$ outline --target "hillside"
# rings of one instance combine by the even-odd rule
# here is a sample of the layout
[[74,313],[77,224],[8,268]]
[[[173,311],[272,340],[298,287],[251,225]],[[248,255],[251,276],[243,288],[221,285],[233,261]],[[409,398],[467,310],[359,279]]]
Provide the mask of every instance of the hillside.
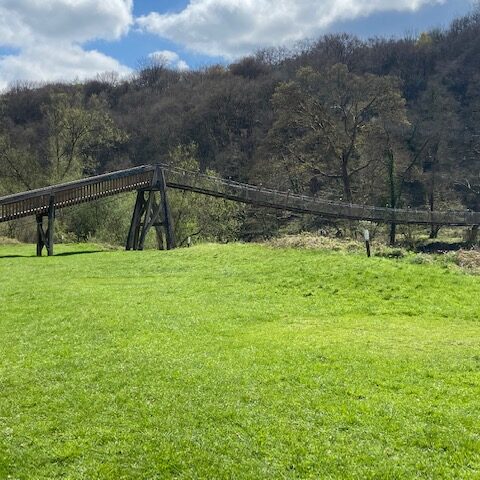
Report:
[[[480,13],[477,8],[445,29],[438,29],[405,38],[363,40],[347,34],[329,35],[290,49],[278,48],[262,51],[229,65],[220,65],[189,72],[174,71],[160,57],[144,64],[130,79],[104,75],[85,83],[41,85],[19,83],[1,96],[0,135],[0,195],[133,165],[161,162],[213,171],[224,177],[332,199],[382,206],[436,210],[480,210],[480,124],[479,119]],[[261,227],[271,236],[293,219],[266,220],[244,221],[236,237],[245,240]],[[303,221],[303,228],[317,228],[325,222]],[[437,237],[438,226],[431,226],[430,237]],[[393,226],[390,238],[396,239]],[[88,227],[93,234],[98,227]]]
[[58,256],[40,259],[32,257],[32,246],[0,245],[0,477],[26,479],[139,478],[477,478],[480,473],[480,442],[478,434],[480,371],[479,279],[440,265],[417,265],[405,260],[367,259],[363,255],[311,250],[276,249],[257,245],[207,245],[167,252],[124,252],[88,245],[58,246]]

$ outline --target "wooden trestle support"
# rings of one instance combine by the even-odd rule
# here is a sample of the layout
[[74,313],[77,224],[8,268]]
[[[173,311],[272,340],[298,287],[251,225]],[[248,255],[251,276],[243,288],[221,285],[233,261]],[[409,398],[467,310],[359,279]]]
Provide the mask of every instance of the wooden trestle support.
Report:
[[37,256],[41,257],[44,247],[46,247],[48,256],[53,256],[54,234],[55,210],[55,198],[52,194],[49,200],[49,204],[47,213],[48,223],[47,230],[45,231],[43,226],[43,222],[44,214],[40,214],[36,215],[37,227],[37,245],[36,252]]
[[[175,240],[174,231],[170,208],[168,200],[166,183],[164,169],[156,167],[151,186],[145,189],[138,190],[130,228],[128,235],[126,246],[126,250],[143,250],[147,235],[152,227],[156,229],[158,245],[160,249],[165,249],[170,250],[175,248]],[[155,199],[158,191],[160,196],[159,202]]]

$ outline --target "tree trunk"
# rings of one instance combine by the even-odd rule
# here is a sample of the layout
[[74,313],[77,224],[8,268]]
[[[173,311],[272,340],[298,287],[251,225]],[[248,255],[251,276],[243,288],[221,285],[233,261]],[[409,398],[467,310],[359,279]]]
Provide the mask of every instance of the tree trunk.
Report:
[[[390,206],[393,210],[397,207],[397,195],[395,181],[395,168],[393,152],[390,150],[387,154],[388,176],[389,184],[390,202]],[[397,225],[394,221],[390,226],[390,245],[395,247],[396,239],[396,229]]]
[[344,191],[345,199],[347,203],[353,203],[353,198],[351,190],[350,176],[348,170],[348,158],[346,158],[343,154],[342,157],[342,173],[341,171],[343,187]]
[[[435,152],[433,156],[431,168],[431,177],[429,197],[429,203],[430,211],[434,213],[435,205],[435,199],[436,177],[437,163],[437,159],[436,152],[437,154],[438,144],[434,149]],[[432,224],[431,226],[429,239],[435,239],[438,237],[438,233],[441,228],[437,225]]]
[[468,232],[466,242],[469,247],[472,247],[477,243],[479,230],[479,225],[476,225],[471,228]]
[[[433,186],[434,185],[433,176],[432,177],[432,188],[429,195],[429,203],[430,211],[434,213],[435,204],[435,200]],[[438,236],[439,227],[437,225],[433,224],[432,224],[430,229],[430,233],[429,238],[432,239],[436,239]]]
[[390,233],[389,238],[390,236],[390,246],[395,246],[396,242],[396,227],[397,227],[396,223],[391,223],[390,228]]
[[431,239],[436,239],[438,238],[438,234],[441,228],[441,226],[439,225],[432,225],[429,237]]

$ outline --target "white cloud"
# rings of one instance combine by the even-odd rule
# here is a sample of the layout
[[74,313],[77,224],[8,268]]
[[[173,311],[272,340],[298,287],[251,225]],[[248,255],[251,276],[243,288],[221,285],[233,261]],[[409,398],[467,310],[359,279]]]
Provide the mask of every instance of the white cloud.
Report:
[[48,45],[39,45],[23,49],[19,54],[0,57],[0,89],[4,88],[18,80],[23,80],[36,82],[82,80],[93,78],[97,73],[117,71],[120,75],[126,75],[130,73],[130,69],[121,65],[118,61],[95,50],[87,51],[76,45],[68,45],[63,47]]
[[119,38],[127,32],[133,22],[132,11],[134,0],[0,0],[0,46],[15,47],[20,53],[0,57],[0,87],[5,87],[8,83],[18,80],[28,80],[39,81],[85,79],[101,72],[115,70],[122,74],[128,73],[129,69],[121,65],[114,59],[96,51],[88,51],[80,47],[84,42],[97,39],[115,40]]
[[178,43],[200,53],[231,58],[250,53],[258,48],[276,45],[290,45],[300,40],[319,35],[336,22],[353,19],[383,11],[413,11],[427,4],[441,4],[446,0],[255,0],[190,0],[188,6],[179,13],[158,14],[154,12],[137,19],[137,23],[141,29]]
[[73,42],[82,42],[93,39],[114,39],[118,38],[127,31],[132,22],[132,14],[133,0],[0,0],[0,44],[6,44],[14,46],[20,46],[40,40],[59,40]]
[[190,68],[188,64],[183,60],[180,57],[177,53],[169,50],[163,50],[161,51],[157,51],[149,54],[149,58],[155,60],[159,61],[163,63],[167,66],[174,69],[181,71],[188,71]]

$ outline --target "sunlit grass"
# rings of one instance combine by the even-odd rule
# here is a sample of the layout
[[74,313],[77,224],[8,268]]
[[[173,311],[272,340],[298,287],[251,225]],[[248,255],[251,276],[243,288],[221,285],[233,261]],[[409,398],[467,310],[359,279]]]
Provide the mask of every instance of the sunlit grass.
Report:
[[437,265],[415,265],[403,260],[367,259],[363,255],[273,248],[249,245],[203,246],[169,252],[102,252],[94,245],[58,247],[56,252],[77,254],[35,259],[33,246],[0,246],[0,478],[37,479],[270,478],[477,478],[480,474],[480,279]]

